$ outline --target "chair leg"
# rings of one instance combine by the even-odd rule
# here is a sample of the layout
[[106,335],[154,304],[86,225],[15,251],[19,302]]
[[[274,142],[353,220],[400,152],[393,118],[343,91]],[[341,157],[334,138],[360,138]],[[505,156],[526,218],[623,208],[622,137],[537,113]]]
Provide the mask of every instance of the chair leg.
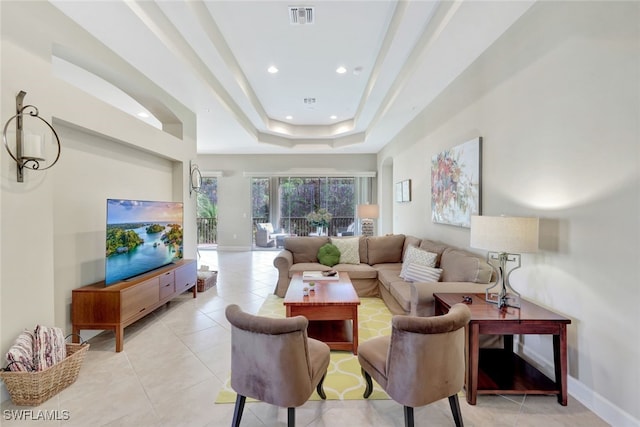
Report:
[[318,384],[316,389],[318,394],[321,398],[321,399],[326,400],[326,395],[323,389],[323,383],[326,375],[323,375],[323,376]]
[[238,394],[236,399],[234,413],[232,423],[232,427],[239,427],[246,399],[246,396],[241,396],[243,395]]
[[295,407],[289,407],[288,410],[287,419],[288,417],[288,427],[295,427]]
[[405,406],[404,407],[404,413],[405,427],[414,427],[414,414],[413,407]]
[[362,368],[361,367],[361,372],[365,380],[366,384],[365,392],[364,392],[363,396],[365,399],[369,397],[373,391],[373,387],[372,380],[369,374]]
[[461,411],[458,397],[457,393],[453,395],[448,397],[451,409],[456,427],[463,427],[463,423]]

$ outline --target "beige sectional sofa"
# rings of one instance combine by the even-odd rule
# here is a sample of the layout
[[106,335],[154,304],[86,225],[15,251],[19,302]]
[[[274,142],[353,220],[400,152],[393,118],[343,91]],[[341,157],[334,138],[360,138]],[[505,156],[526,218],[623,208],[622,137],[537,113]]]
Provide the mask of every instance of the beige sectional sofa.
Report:
[[[421,316],[434,316],[434,307],[433,292],[484,293],[488,283],[494,280],[493,269],[484,259],[477,255],[439,242],[399,234],[373,237],[358,237],[358,247],[359,263],[340,263],[331,267],[319,263],[317,255],[320,247],[334,239],[350,239],[337,237],[289,237],[284,240],[284,249],[274,258],[274,265],[278,270],[279,276],[274,294],[284,298],[293,274],[309,270],[328,270],[347,271],[357,292],[360,297],[381,297],[393,314],[409,314]],[[442,269],[441,276],[438,282],[417,282],[407,281],[400,277],[404,259],[410,246],[414,246],[437,255],[434,267]]]

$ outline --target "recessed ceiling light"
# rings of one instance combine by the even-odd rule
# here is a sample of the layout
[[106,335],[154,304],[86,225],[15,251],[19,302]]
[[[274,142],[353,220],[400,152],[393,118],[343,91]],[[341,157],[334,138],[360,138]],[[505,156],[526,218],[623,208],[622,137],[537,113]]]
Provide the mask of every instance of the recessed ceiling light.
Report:
[[334,120],[337,119],[337,116],[335,115],[332,115],[331,114],[330,119]]
[[151,116],[146,112],[142,111],[137,113],[137,116],[143,118],[148,118]]
[[272,66],[269,67],[267,71],[272,74],[274,74],[278,72],[279,71],[278,68],[272,65]]
[[288,114],[285,118],[288,120],[294,119],[293,118],[293,116],[289,115]]
[[346,69],[344,66],[341,66],[337,68],[336,71],[338,74],[342,74],[346,73],[347,70]]

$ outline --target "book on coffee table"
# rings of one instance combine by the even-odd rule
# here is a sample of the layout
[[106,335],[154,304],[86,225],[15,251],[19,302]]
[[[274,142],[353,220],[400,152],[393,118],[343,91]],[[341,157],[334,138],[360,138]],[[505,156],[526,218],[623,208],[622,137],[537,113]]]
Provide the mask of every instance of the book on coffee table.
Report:
[[335,280],[335,281],[339,280],[339,274],[337,273],[334,275],[327,275],[326,272],[322,271],[303,271],[302,278],[304,280],[326,280],[324,281],[331,280]]

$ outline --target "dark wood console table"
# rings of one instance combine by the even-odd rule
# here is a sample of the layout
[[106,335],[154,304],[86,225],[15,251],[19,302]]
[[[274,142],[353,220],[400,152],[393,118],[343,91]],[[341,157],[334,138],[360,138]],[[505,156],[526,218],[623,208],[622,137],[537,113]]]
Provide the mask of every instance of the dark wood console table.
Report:
[[[521,308],[508,307],[499,310],[495,304],[486,303],[484,294],[435,293],[435,315],[445,314],[452,305],[462,302],[463,295],[472,296],[472,302],[469,306],[471,313],[471,319],[467,328],[467,365],[465,379],[467,402],[475,406],[478,394],[556,394],[559,404],[567,406],[567,345],[566,326],[572,321],[526,300],[521,300]],[[555,381],[550,379],[513,352],[513,334],[553,334]],[[479,334],[500,335],[504,336],[504,349],[479,349]]]

